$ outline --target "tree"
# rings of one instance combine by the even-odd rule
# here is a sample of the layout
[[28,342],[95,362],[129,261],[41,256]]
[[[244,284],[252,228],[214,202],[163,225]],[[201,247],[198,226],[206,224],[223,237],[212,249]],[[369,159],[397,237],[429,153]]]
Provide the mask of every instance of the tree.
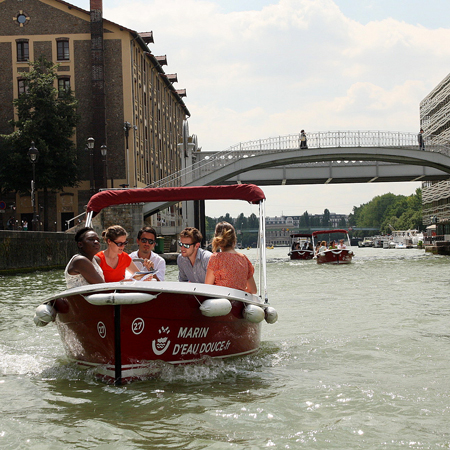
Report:
[[300,215],[299,224],[299,228],[302,229],[309,229],[310,227],[310,219],[309,214],[306,210],[301,217]]
[[243,213],[240,213],[235,222],[235,228],[238,230],[240,230],[248,228],[248,220],[244,215]]
[[391,232],[391,228],[404,230],[409,229],[420,229],[423,227],[422,220],[422,196],[421,189],[417,189],[415,194],[407,197],[390,193],[375,197],[368,203],[353,208],[353,213],[349,217],[349,225],[352,226],[364,228],[370,227],[379,228],[381,233],[388,234]]
[[253,213],[249,216],[248,221],[248,228],[253,229],[259,229],[259,220],[255,213]]
[[322,221],[322,226],[327,227],[329,227],[330,223],[330,212],[327,208],[326,210],[325,208]]
[[231,224],[235,223],[234,222],[233,218],[231,217],[229,213],[226,213],[225,216],[220,216],[217,222],[227,222]]
[[10,191],[25,192],[30,190],[30,181],[32,177],[32,165],[26,156],[32,140],[39,152],[39,159],[36,165],[36,188],[44,192],[44,229],[48,230],[48,191],[61,191],[65,187],[75,187],[79,180],[79,172],[76,162],[76,149],[72,139],[79,117],[76,110],[77,102],[71,90],[57,90],[55,84],[57,77],[57,66],[42,57],[35,62],[30,62],[30,72],[22,72],[26,91],[13,101],[17,114],[17,119],[9,122],[16,128],[12,134],[3,136],[0,148],[0,155],[2,162],[2,169],[0,173],[0,191]]

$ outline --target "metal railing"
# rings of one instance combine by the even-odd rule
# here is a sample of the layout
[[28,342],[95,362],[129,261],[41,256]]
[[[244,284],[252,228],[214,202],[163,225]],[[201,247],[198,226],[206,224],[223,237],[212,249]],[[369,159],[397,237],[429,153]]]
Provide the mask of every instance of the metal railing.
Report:
[[[236,144],[225,150],[216,153],[203,155],[199,153],[195,154],[200,159],[189,167],[174,173],[148,186],[155,187],[181,186],[232,163],[238,160],[267,153],[281,152],[300,149],[300,134],[296,134],[255,140]],[[307,149],[320,148],[354,148],[375,147],[419,150],[417,133],[371,131],[330,131],[326,132],[307,133]],[[433,137],[425,137],[425,151],[442,153],[448,156],[450,155],[450,143],[435,143]]]

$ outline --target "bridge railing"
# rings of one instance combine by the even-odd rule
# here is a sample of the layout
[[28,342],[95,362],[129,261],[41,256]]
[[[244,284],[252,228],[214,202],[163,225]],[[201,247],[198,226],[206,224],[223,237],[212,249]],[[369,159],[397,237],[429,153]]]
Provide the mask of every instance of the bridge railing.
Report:
[[[238,143],[222,151],[207,155],[198,153],[198,160],[192,166],[170,175],[154,183],[148,187],[179,186],[192,181],[241,159],[256,156],[256,154],[282,152],[288,150],[298,150],[300,146],[300,134],[290,135],[261,139]],[[307,133],[307,148],[366,147],[376,147],[410,149],[418,149],[418,138],[416,133],[372,131],[328,131]],[[433,139],[425,137],[425,151],[439,152],[450,156],[450,146],[441,144],[433,143]]]

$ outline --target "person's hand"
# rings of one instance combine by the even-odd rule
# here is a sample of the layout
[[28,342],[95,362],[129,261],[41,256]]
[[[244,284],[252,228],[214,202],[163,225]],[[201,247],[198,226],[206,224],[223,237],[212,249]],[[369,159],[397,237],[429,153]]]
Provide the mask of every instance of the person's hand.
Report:
[[146,269],[150,271],[150,270],[154,269],[154,265],[153,261],[151,261],[148,259],[144,259],[144,260],[143,264]]

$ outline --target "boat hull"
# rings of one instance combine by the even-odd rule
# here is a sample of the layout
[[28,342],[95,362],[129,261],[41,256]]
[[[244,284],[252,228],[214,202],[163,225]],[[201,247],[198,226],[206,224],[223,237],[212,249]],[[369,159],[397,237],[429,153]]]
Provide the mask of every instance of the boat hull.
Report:
[[348,264],[352,262],[353,255],[353,251],[348,249],[331,249],[333,250],[328,250],[321,252],[317,254],[317,264]]
[[314,255],[314,252],[310,250],[290,250],[289,255],[291,260],[309,260],[313,259]]
[[[137,282],[132,289],[118,283],[119,289],[105,290],[104,286],[88,292],[79,292],[80,288],[70,290],[50,301],[57,312],[55,321],[68,357],[82,366],[94,368],[94,372],[106,381],[118,384],[157,375],[163,363],[180,364],[199,362],[207,358],[227,358],[256,352],[260,344],[261,323],[255,323],[244,318],[244,309],[249,304],[257,305],[258,297],[236,290],[214,286],[199,285],[192,283]],[[198,307],[206,300],[219,297],[230,300],[231,312],[217,317],[206,317]],[[123,304],[92,304],[93,293],[108,301],[108,296],[119,294],[130,300]],[[133,303],[137,293],[147,293],[152,299],[141,303]]]

